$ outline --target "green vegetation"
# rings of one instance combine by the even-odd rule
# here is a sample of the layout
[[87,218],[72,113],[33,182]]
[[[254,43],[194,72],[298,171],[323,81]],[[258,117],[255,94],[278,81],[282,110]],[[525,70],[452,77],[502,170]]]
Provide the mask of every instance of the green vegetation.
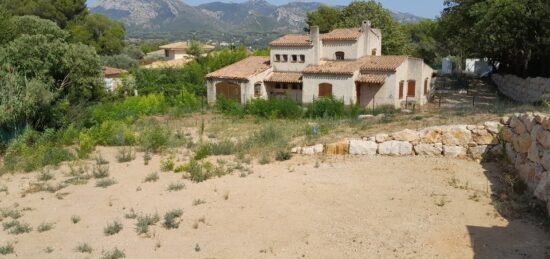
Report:
[[125,255],[124,251],[117,249],[119,248],[115,248],[111,251],[103,251],[101,259],[116,259],[125,258]]
[[183,214],[183,210],[179,209],[178,209],[167,212],[164,216],[164,218],[163,227],[167,229],[176,229],[179,227],[180,219]]
[[96,187],[105,188],[103,189],[107,188],[112,185],[116,184],[117,182],[116,180],[108,178],[104,178],[96,181]]
[[148,234],[149,232],[149,227],[153,225],[154,225],[160,221],[158,214],[153,214],[155,215],[146,215],[138,216],[137,218],[136,227],[136,231],[138,235],[144,234]]
[[71,222],[74,224],[76,224],[81,221],[81,217],[77,215],[73,215],[72,217],[71,215]]
[[144,182],[155,182],[159,180],[159,176],[158,173],[154,172],[149,174],[145,177]]
[[2,225],[4,230],[6,231],[10,234],[19,235],[19,234],[28,233],[32,231],[32,227],[27,223],[21,222],[17,220],[13,220],[8,222],[4,222]]
[[4,255],[13,254],[15,251],[14,246],[10,243],[5,244],[7,245],[0,246],[0,255]]
[[54,225],[53,223],[49,223],[45,222],[38,225],[37,230],[40,233],[48,231],[52,229],[53,229]]
[[185,184],[181,182],[178,182],[174,183],[170,183],[167,189],[167,190],[171,192],[180,191],[184,189],[185,189]]
[[86,243],[82,243],[75,247],[74,251],[76,252],[83,253],[88,253],[88,254],[92,253],[93,249],[92,250],[91,246]]
[[123,228],[123,224],[117,221],[114,221],[106,226],[103,231],[106,236],[109,236],[114,235],[120,232]]

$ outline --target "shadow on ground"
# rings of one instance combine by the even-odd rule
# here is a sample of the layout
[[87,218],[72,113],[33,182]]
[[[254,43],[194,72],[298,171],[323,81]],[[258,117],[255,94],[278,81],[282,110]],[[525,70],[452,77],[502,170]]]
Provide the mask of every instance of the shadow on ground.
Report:
[[[508,221],[508,226],[504,227],[495,226],[491,227],[467,226],[471,241],[475,259],[494,258],[537,258],[550,259],[550,218],[547,213],[545,206],[528,192],[526,187],[515,175],[513,170],[504,163],[482,163],[485,173],[491,184],[492,195],[491,200],[498,213]],[[533,235],[532,233],[540,232],[541,228],[544,230],[542,235]]]

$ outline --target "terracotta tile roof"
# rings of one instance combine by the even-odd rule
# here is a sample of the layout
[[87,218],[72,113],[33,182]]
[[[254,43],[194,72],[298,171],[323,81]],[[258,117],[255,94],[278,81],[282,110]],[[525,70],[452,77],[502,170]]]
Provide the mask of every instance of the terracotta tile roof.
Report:
[[372,83],[381,84],[385,83],[385,81],[387,77],[387,75],[381,74],[363,74],[359,75],[356,81],[356,82],[363,83]]
[[210,78],[231,79],[242,80],[248,80],[249,77],[256,75],[265,71],[271,67],[269,57],[251,56],[247,58],[233,64],[225,67],[210,73],[205,77]]
[[404,62],[409,58],[406,56],[368,56],[364,58],[363,64],[361,67],[361,71],[394,71]]
[[361,28],[338,28],[340,29],[335,29],[328,33],[322,34],[320,38],[324,41],[329,41],[350,40],[358,40],[361,34]]
[[302,83],[302,73],[282,72],[274,72],[263,82],[269,82],[276,83],[274,82],[283,83]]
[[174,60],[162,61],[158,61],[142,66],[142,68],[150,69],[169,68],[175,68],[182,67],[193,60],[193,58],[189,57],[185,57],[183,58]]
[[354,72],[359,70],[362,64],[362,60],[361,59],[357,60],[335,61],[322,61],[320,65],[314,66],[309,66],[304,69],[303,74],[322,74],[345,75],[353,75]]
[[121,69],[110,67],[104,66],[103,68],[103,72],[105,77],[116,76],[126,73],[128,73],[128,71]]
[[309,35],[294,34],[288,34],[286,35],[281,37],[275,40],[270,43],[270,46],[312,46],[312,43],[310,39]]
[[[177,42],[159,46],[159,49],[163,49],[180,50],[186,50],[189,46],[188,42],[187,42],[181,41],[183,42]],[[211,45],[205,44],[201,44],[202,48],[207,51],[214,49],[215,47]]]

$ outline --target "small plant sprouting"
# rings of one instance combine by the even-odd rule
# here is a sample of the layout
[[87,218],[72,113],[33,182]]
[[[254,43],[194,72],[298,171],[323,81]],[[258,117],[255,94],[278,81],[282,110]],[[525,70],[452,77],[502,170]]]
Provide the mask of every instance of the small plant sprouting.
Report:
[[159,180],[159,176],[157,172],[154,172],[149,174],[145,177],[144,182],[155,182]]
[[15,251],[14,246],[10,243],[5,244],[7,245],[0,246],[0,255],[4,255],[13,254]]
[[76,252],[83,253],[92,253],[93,249],[92,250],[91,246],[86,243],[82,243],[75,247],[74,251]]
[[121,163],[129,162],[135,159],[135,153],[132,147],[123,147],[119,149],[117,156],[117,160],[120,164]]
[[55,250],[51,247],[49,246],[45,248],[44,251],[45,253],[49,254],[53,252]]
[[114,235],[120,232],[123,228],[123,224],[117,221],[114,221],[106,226],[104,229],[104,233],[107,237],[108,236]]
[[99,154],[99,155],[95,157],[96,165],[104,165],[109,164],[109,160],[108,162],[107,160],[103,158],[101,154]]
[[290,160],[292,158],[292,154],[289,152],[285,150],[281,150],[276,153],[276,160],[279,161],[283,161]]
[[143,159],[144,161],[144,165],[148,165],[150,161],[152,158],[151,153],[148,151],[147,150],[144,154]]
[[179,227],[180,219],[180,218],[183,214],[183,210],[179,209],[178,209],[167,212],[164,216],[164,221],[163,226],[167,229],[176,229]]
[[180,182],[175,182],[177,183],[172,183],[169,185],[167,190],[171,192],[176,191],[180,191],[184,189],[185,189],[185,184]]
[[104,188],[104,189],[108,187],[117,183],[117,181],[113,179],[107,178],[103,178],[105,179],[100,179],[96,181],[96,187]]
[[49,223],[43,222],[45,223],[42,223],[37,227],[37,231],[40,233],[48,231],[52,229],[53,229],[54,225],[53,223]]
[[109,176],[109,166],[106,164],[103,164],[99,165],[95,165],[92,170],[92,174],[94,178],[98,179],[105,178]]
[[193,202],[193,206],[197,206],[203,204],[207,203],[206,202],[205,200],[199,199],[195,199]]
[[81,221],[81,217],[77,215],[73,215],[72,217],[71,215],[71,222],[74,224],[76,224],[80,222]]
[[160,165],[160,170],[163,172],[168,172],[174,170],[175,165],[174,158],[173,156],[169,156],[171,157],[167,157],[161,160]]
[[136,227],[136,231],[138,235],[143,234],[148,234],[149,232],[149,226],[155,225],[160,219],[157,213],[153,215],[148,215],[138,216],[137,218]]
[[3,229],[6,230],[9,234],[20,235],[18,234],[28,233],[32,231],[32,227],[28,224],[27,223],[23,223],[17,220],[13,220],[8,222],[3,223]]
[[125,258],[125,254],[124,251],[117,249],[119,248],[114,248],[114,250],[110,251],[103,251],[103,255],[102,255],[101,259],[116,259]]
[[134,219],[138,216],[137,215],[134,210],[133,208],[131,209],[130,210],[130,211],[123,216],[127,219]]

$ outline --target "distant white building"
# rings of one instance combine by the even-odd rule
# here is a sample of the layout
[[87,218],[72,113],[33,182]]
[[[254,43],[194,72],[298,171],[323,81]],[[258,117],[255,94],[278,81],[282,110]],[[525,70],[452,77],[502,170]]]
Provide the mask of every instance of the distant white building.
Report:
[[493,70],[492,66],[488,63],[487,59],[471,58],[465,60],[465,72],[468,73],[474,74],[479,76],[484,75],[491,72]]
[[420,59],[406,56],[382,56],[382,35],[380,29],[371,28],[370,22],[364,21],[361,27],[337,29],[325,34],[320,34],[318,26],[311,26],[309,35],[293,34],[286,35],[270,43],[270,57],[251,57],[211,73],[207,75],[208,103],[214,103],[219,94],[242,103],[257,98],[287,97],[305,104],[310,103],[316,98],[332,96],[341,100],[347,105],[356,104],[367,106],[390,105],[398,108],[407,100],[421,105],[426,103],[431,84],[433,70]]
[[104,81],[106,90],[109,91],[115,91],[118,86],[122,85],[122,77],[128,73],[128,71],[121,69],[110,67],[103,67]]
[[[189,58],[187,51],[190,45],[190,43],[186,42],[176,42],[174,43],[173,43],[161,46],[159,48],[164,51],[165,58],[169,60],[175,60]],[[204,52],[208,52],[214,49],[215,47],[211,45],[206,44],[202,44],[202,47]]]
[[442,59],[442,67],[441,74],[445,75],[452,74],[453,70],[453,65],[452,61],[450,57],[446,57]]

